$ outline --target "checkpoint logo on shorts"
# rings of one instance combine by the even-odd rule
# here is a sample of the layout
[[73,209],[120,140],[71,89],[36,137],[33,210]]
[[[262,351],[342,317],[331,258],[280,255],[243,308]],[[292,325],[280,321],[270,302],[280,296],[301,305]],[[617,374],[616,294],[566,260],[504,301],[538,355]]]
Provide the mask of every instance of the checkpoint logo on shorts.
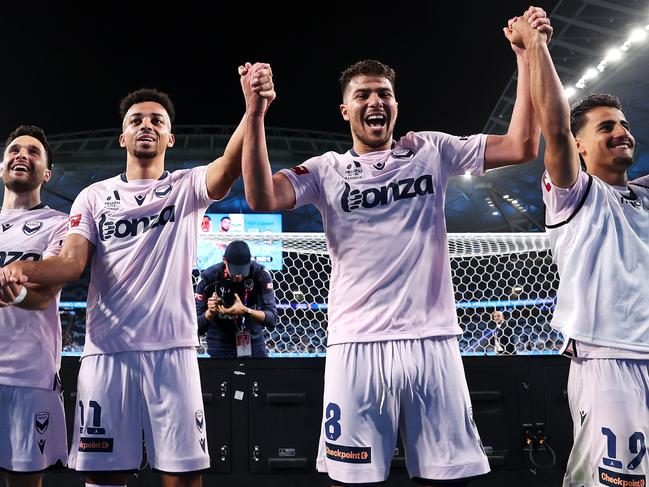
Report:
[[79,445],[78,452],[93,452],[108,453],[113,452],[113,438],[97,438],[81,437],[79,441]]
[[355,447],[336,445],[325,441],[326,449],[326,455],[328,459],[341,462],[358,464],[371,463],[371,447]]
[[646,479],[645,475],[638,475],[624,474],[608,470],[598,466],[599,473],[598,475],[600,484],[612,487],[646,487]]

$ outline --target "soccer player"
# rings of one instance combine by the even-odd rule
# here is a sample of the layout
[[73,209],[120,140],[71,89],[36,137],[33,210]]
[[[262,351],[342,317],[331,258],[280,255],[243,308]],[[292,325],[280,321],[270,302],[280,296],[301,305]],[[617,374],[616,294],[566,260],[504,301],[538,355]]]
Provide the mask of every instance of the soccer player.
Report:
[[532,100],[546,143],[544,159],[546,170],[542,180],[542,191],[546,209],[546,225],[552,251],[560,276],[556,307],[551,325],[564,334],[564,354],[572,357],[568,385],[569,402],[574,425],[574,442],[564,479],[564,486],[629,485],[644,485],[649,471],[649,461],[646,455],[646,437],[649,433],[649,312],[645,303],[649,290],[646,277],[649,272],[649,176],[629,182],[627,172],[633,163],[635,141],[618,99],[611,95],[591,95],[574,105],[571,110],[547,48],[544,34],[530,28],[527,18],[519,18],[511,27],[523,38],[530,62]]
[[[64,411],[58,374],[62,344],[60,319],[58,313],[59,287],[45,288],[28,284],[22,285],[15,283],[12,290],[13,298],[0,304],[0,453],[0,469],[4,470],[8,486],[41,486],[41,471],[59,462],[63,464],[67,463],[67,442]],[[66,233],[67,215],[49,208],[41,203],[40,192],[42,185],[51,179],[52,159],[51,152],[43,130],[34,126],[20,126],[8,136],[2,164],[2,175],[5,189],[0,216],[0,273],[4,273],[4,266],[18,260],[35,261],[52,257],[59,253]]]
[[[42,263],[13,265],[8,280],[55,284],[77,280],[87,262],[91,262],[85,347],[79,373],[74,435],[69,462],[71,467],[86,473],[87,485],[126,485],[129,471],[137,469],[141,461],[143,430],[149,464],[160,473],[165,486],[196,486],[202,484],[200,471],[209,467],[205,420],[195,347],[198,343],[191,277],[199,225],[205,210],[212,201],[224,198],[240,173],[243,121],[232,136],[223,156],[206,166],[170,173],[164,169],[165,152],[175,144],[172,128],[174,108],[169,96],[156,90],[142,89],[129,94],[121,101],[122,133],[118,139],[127,152],[126,170],[122,174],[93,184],[81,192],[72,206],[68,235],[60,255]],[[256,77],[266,96],[274,97],[269,69],[257,64]]]
[[[265,143],[264,118],[268,104],[264,98],[254,93],[258,81],[243,82],[247,110],[242,165],[247,201],[257,211],[273,211],[313,204],[321,211],[332,266],[329,305],[328,347],[325,375],[324,409],[318,470],[327,472],[334,486],[382,482],[387,478],[395,447],[397,427],[401,429],[409,475],[422,485],[455,484],[490,471],[471,414],[471,406],[456,336],[461,333],[455,310],[444,217],[444,193],[449,177],[463,173],[482,174],[484,170],[534,159],[538,151],[539,131],[531,109],[526,51],[514,46],[519,70],[517,98],[508,134],[458,137],[438,132],[410,132],[398,139],[392,138],[398,111],[394,88],[394,70],[377,61],[361,61],[346,69],[341,76],[342,102],[340,109],[343,119],[349,123],[354,147],[344,154],[330,152],[272,176]],[[543,31],[550,31],[549,22],[541,9],[529,9]]]

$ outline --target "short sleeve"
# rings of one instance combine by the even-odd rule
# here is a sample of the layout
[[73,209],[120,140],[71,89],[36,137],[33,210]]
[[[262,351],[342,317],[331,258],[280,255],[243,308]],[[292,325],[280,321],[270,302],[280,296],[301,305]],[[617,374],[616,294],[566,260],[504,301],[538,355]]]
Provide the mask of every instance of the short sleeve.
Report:
[[68,218],[62,219],[60,223],[54,228],[50,241],[46,249],[43,254],[44,259],[57,256],[60,252],[67,233],[68,227]]
[[321,176],[320,172],[321,166],[321,158],[314,158],[308,160],[302,164],[289,169],[282,169],[280,172],[288,178],[294,188],[296,199],[296,203],[294,209],[308,204],[312,204],[319,206],[322,193]]
[[92,243],[93,245],[97,245],[97,229],[92,211],[89,192],[89,188],[86,188],[79,194],[72,205],[68,222],[68,234],[77,234],[82,236]]
[[555,186],[546,170],[542,177],[542,188],[543,200],[546,207],[546,226],[550,228],[569,221],[583,203],[584,198],[589,187],[590,177],[586,172],[580,171],[577,181],[569,188],[562,188]]

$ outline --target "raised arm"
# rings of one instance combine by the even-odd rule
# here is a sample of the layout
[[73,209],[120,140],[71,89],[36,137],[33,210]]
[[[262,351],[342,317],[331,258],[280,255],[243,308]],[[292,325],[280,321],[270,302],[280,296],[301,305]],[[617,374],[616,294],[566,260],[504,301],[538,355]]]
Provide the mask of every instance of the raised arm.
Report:
[[[488,135],[485,153],[485,169],[492,169],[498,167],[527,162],[535,158],[538,154],[540,134],[540,129],[533,110],[530,89],[529,55],[523,47],[517,44],[516,39],[513,39],[511,27],[513,19],[511,19],[508,26],[503,29],[506,38],[510,41],[512,49],[516,55],[518,73],[516,98],[508,130],[505,135]],[[551,35],[552,29],[544,11],[540,8],[530,7],[526,13],[530,14],[537,23],[537,29],[545,33],[546,40]]]
[[265,117],[269,104],[275,97],[274,89],[263,84],[256,72],[262,70],[259,63],[254,66],[247,63],[239,68],[241,76],[241,82],[246,102],[245,131],[243,146],[242,165],[245,193],[249,206],[256,211],[273,211],[294,208],[296,197],[293,187],[289,180],[282,173],[272,174],[266,143],[265,130]]
[[[242,171],[241,164],[243,140],[245,126],[246,116],[245,114],[229,140],[223,155],[208,165],[206,177],[207,188],[210,198],[219,200],[225,197],[238,177],[241,176]],[[274,98],[272,79],[272,73],[268,65],[261,65],[261,69],[258,70],[256,74],[259,82],[267,92],[265,97],[269,97],[268,93],[272,93]],[[238,68],[240,76],[245,76],[248,72],[248,66],[253,67],[249,65]]]
[[562,86],[553,64],[543,33],[533,29],[529,19],[521,16],[513,25],[513,29],[521,36],[525,44],[529,59],[531,78],[531,95],[535,113],[539,121],[546,144],[544,160],[546,169],[553,183],[558,186],[566,188],[572,186],[577,179],[580,168],[579,156],[575,142],[570,130],[570,107]]

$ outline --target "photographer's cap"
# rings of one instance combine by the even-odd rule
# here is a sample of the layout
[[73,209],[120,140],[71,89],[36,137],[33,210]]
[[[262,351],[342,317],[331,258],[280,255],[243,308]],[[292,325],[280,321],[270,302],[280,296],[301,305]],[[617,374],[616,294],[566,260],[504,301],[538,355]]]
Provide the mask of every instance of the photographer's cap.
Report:
[[250,269],[251,255],[249,247],[244,241],[236,240],[230,243],[226,248],[223,257],[227,262],[228,271],[231,276],[235,276],[239,274],[244,277],[248,276]]

